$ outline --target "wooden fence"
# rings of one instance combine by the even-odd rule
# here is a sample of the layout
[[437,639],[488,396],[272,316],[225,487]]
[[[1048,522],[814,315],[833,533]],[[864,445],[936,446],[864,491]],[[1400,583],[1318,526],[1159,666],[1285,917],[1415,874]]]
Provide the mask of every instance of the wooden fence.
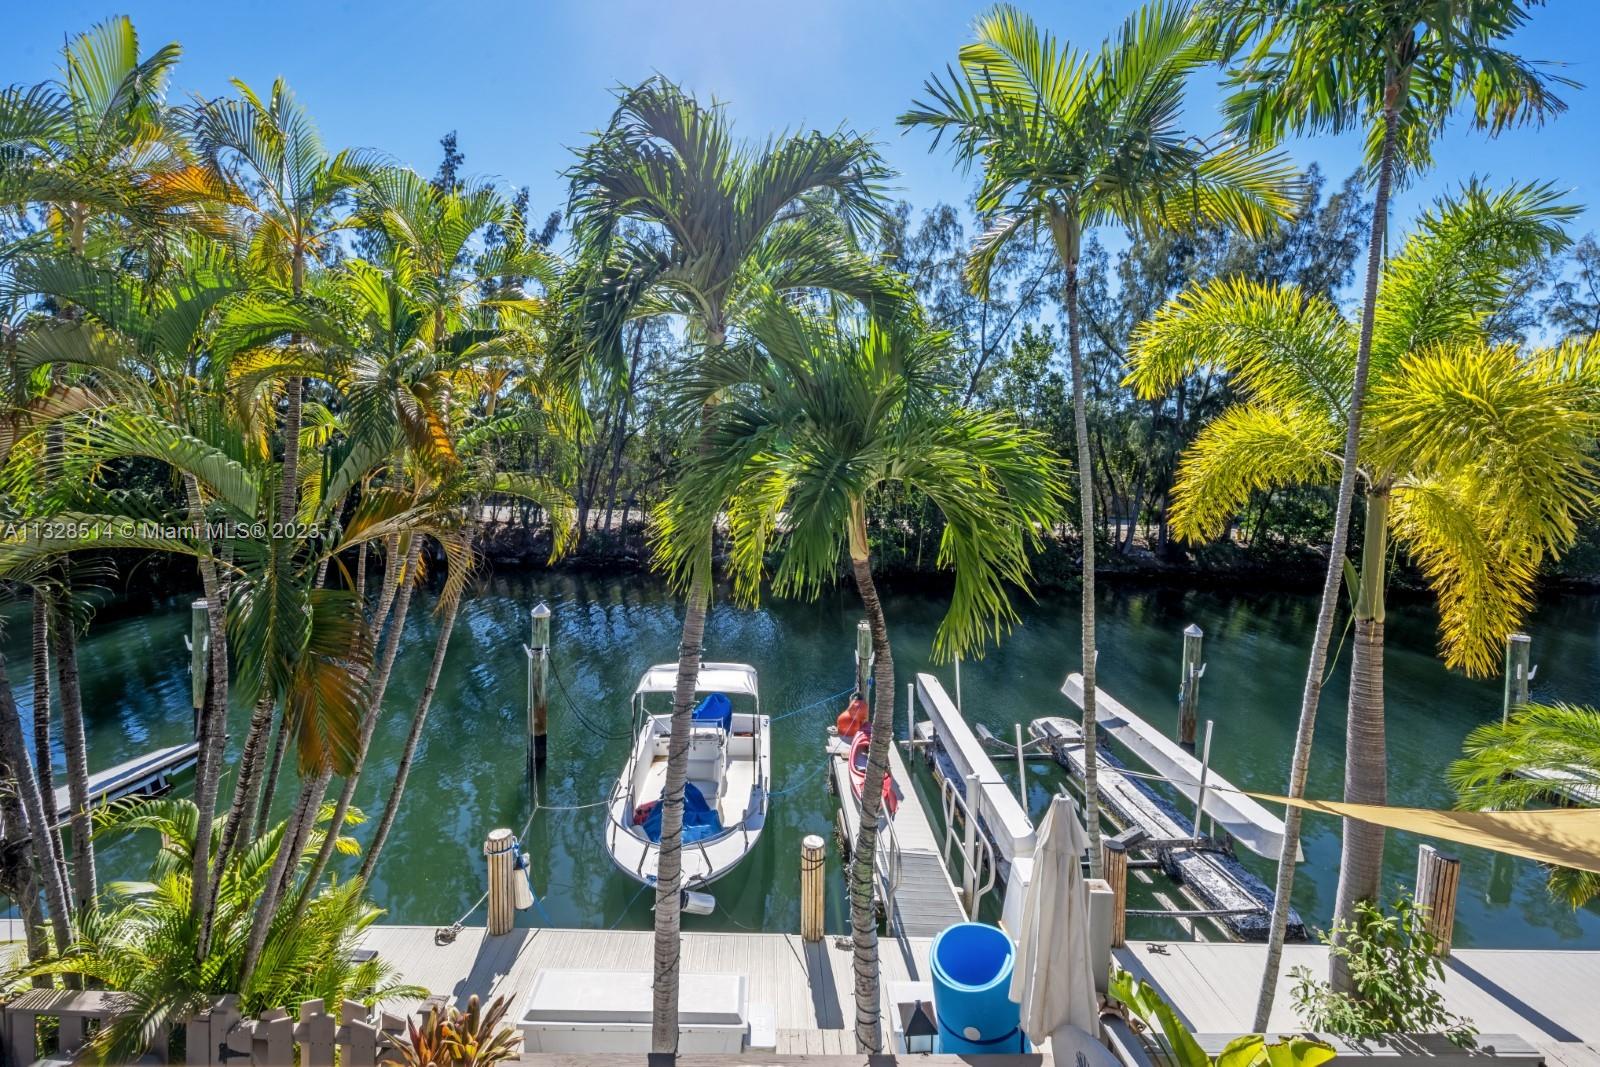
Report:
[[[295,1018],[285,1009],[273,1009],[251,1020],[239,1016],[237,995],[220,996],[209,1009],[183,1025],[183,1063],[200,1067],[361,1067],[377,1067],[397,1058],[386,1035],[397,1036],[406,1031],[406,1018],[389,1013],[374,1014],[358,1001],[345,1001],[336,1017],[320,999],[302,1002]],[[0,1010],[7,1067],[29,1067],[41,1055],[70,1056],[92,1035],[127,1009],[123,994],[42,989],[28,991]],[[170,1041],[158,1039],[149,1052],[153,1061],[170,1064]],[[446,996],[434,996],[423,1002],[415,1012],[419,1018],[448,1004]],[[50,1040],[41,1040],[40,1020],[59,1020]]]

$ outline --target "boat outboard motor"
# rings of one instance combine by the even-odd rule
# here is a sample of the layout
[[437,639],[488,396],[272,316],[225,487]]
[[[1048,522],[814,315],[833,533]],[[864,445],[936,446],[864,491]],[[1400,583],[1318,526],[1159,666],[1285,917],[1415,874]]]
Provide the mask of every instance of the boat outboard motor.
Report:
[[680,907],[683,912],[696,915],[709,915],[713,913],[715,906],[715,899],[712,894],[688,890],[683,890],[681,898]]

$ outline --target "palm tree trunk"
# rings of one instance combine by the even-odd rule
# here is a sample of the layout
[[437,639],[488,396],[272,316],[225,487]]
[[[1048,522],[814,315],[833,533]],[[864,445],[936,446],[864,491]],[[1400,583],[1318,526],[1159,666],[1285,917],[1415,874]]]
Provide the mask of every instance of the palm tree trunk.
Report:
[[282,772],[282,765],[288,746],[289,722],[286,716],[277,716],[278,727],[274,734],[270,752],[262,778],[259,797],[256,806],[253,834],[259,837],[271,823],[271,811],[277,785]]
[[[1385,720],[1383,686],[1384,596],[1389,490],[1380,487],[1367,492],[1360,593],[1355,610],[1355,628],[1348,699],[1344,797],[1345,802],[1383,805],[1387,802]],[[1358,919],[1357,904],[1376,901],[1380,894],[1385,834],[1383,827],[1345,817],[1335,915],[1335,940],[1343,941],[1338,927],[1354,925]],[[1330,952],[1330,982],[1336,991],[1348,993],[1352,981],[1346,960]]]
[[872,575],[865,525],[864,501],[853,500],[850,537],[852,571],[869,625],[874,658],[873,682],[874,690],[872,729],[868,750],[868,761],[861,797],[862,816],[852,855],[849,885],[854,981],[855,1031],[858,1052],[877,1054],[883,1050],[879,1013],[880,991],[874,887],[878,826],[882,813],[882,787],[889,768],[889,751],[893,742],[894,668],[885,617]]
[[[1287,795],[1297,799],[1304,796],[1318,707],[1343,574],[1359,457],[1360,428],[1371,354],[1378,284],[1383,260],[1384,237],[1395,159],[1399,114],[1394,104],[1398,86],[1391,85],[1384,116],[1385,130],[1374,197],[1372,221],[1366,267],[1361,324],[1334,523],[1316,627],[1304,685]],[[1291,804],[1286,808],[1283,840],[1275,886],[1267,953],[1254,1022],[1255,1030],[1263,1033],[1268,1027],[1282,961],[1302,822],[1302,809]]]
[[259,778],[263,769],[268,734],[274,718],[275,697],[270,691],[263,690],[255,702],[239,763],[239,774],[235,784],[234,797],[225,823],[215,865],[218,877],[230,854],[246,839],[256,810]]
[[[210,848],[226,740],[230,680],[226,623],[226,596],[219,568],[212,559],[202,557],[197,563],[207,601],[207,620],[209,647],[207,689],[196,738],[199,746],[196,759],[195,794],[197,828],[191,872],[191,914],[200,916],[200,935],[196,940],[196,964],[207,955],[215,913],[215,885],[220,879],[221,863],[214,879],[210,871]],[[204,505],[196,478],[186,474],[183,480],[191,523],[199,527],[204,521]]]
[[437,686],[459,607],[459,598],[452,598],[445,606],[428,675],[418,700],[407,739],[383,813],[360,870],[359,877],[364,883],[369,881],[376,868],[379,855],[395,820],[410,770],[413,764],[422,733]]
[[355,761],[346,777],[333,813],[330,830],[316,856],[306,879],[305,889],[297,903],[297,915],[302,914],[313,893],[313,888],[323,873],[335,849],[339,831],[351,807],[365,758],[382,709],[383,700],[401,642],[415,584],[413,578],[422,542],[421,536],[412,535],[402,572],[395,577],[399,588],[394,604],[394,614],[386,635],[383,651],[363,717]]
[[51,716],[52,694],[49,650],[50,636],[48,596],[37,588],[32,594],[32,661],[33,685],[31,705],[33,732],[35,773],[45,820],[44,826],[50,852],[62,883],[69,884],[62,839],[58,829],[58,813],[56,808],[51,739]]
[[1101,867],[1100,821],[1097,767],[1095,597],[1095,554],[1094,481],[1088,425],[1085,371],[1081,350],[1078,299],[1079,292],[1078,259],[1080,236],[1076,220],[1058,212],[1052,216],[1052,229],[1065,272],[1064,300],[1067,317],[1079,483],[1082,599],[1081,604],[1081,640],[1085,782],[1084,824],[1087,830],[1091,877],[1099,877]]
[[238,988],[242,991],[248,988],[248,982],[263,950],[272,919],[280,901],[280,888],[287,874],[291,876],[298,856],[297,842],[303,838],[302,828],[313,822],[331,774],[331,770],[323,769],[304,781],[298,801],[286,824],[283,837],[266,880],[262,896],[257,901],[239,977]]
[[[14,699],[3,656],[0,656],[0,749],[12,769],[31,840],[36,879],[42,885],[55,939],[55,948],[59,952],[71,943],[70,910],[65,882],[49,841],[55,836],[52,824],[47,819],[25,742],[19,712]],[[75,985],[69,975],[68,986]]]
[[682,877],[682,823],[691,720],[710,593],[711,543],[708,533],[701,567],[694,576],[687,599],[680,643],[666,777],[662,799],[662,822],[656,888],[652,1030],[652,1052],[675,1055],[677,1049]]
[[[48,942],[43,933],[44,916],[40,909],[39,888],[31,860],[32,851],[28,839],[28,822],[20,801],[20,794],[14,773],[0,748],[0,826],[3,830],[3,839],[0,843],[0,892],[17,904],[23,924],[27,958],[30,963],[43,959],[49,952]],[[47,988],[53,984],[49,976],[35,975],[31,984],[36,988]]]
[[72,843],[73,901],[75,911],[81,913],[94,904],[97,889],[88,786],[89,775],[80,679],[76,653],[76,633],[63,594],[49,596],[51,647],[55,658],[62,718],[63,747],[66,757]]

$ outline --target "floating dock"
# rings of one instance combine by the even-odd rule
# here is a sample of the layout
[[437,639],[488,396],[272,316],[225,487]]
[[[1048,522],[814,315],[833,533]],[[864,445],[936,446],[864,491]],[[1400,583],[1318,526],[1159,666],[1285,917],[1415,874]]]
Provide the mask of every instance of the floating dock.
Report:
[[[1189,843],[1157,850],[1163,871],[1179,882],[1198,908],[1217,914],[1209,915],[1234,938],[1249,941],[1266,941],[1270,925],[1273,892],[1234,857],[1220,851],[1204,850]],[[1193,823],[1145,782],[1123,773],[1125,766],[1102,746],[1097,746],[1096,759],[1102,814],[1119,827],[1142,829],[1153,841],[1192,842],[1197,838]],[[1064,717],[1047,717],[1029,724],[1032,736],[1044,742],[1057,761],[1079,782],[1083,781],[1085,766],[1082,725]],[[1307,934],[1299,915],[1291,908],[1287,932],[1290,940],[1304,940]]]
[[[199,747],[198,742],[191,742],[153,750],[133,759],[91,775],[88,784],[89,805],[91,810],[131,796],[159,795],[172,787],[171,777],[196,765]],[[69,822],[72,814],[70,791],[65,785],[54,789],[58,826],[64,826]]]
[[[890,773],[903,798],[891,820],[878,835],[876,892],[890,932],[898,938],[931,938],[947,927],[967,919],[960,898],[942,858],[939,843],[918,796],[910,773],[895,746],[890,747]],[[839,829],[847,848],[853,848],[860,827],[860,809],[850,779],[847,754],[838,738],[829,738],[830,773],[839,800]]]

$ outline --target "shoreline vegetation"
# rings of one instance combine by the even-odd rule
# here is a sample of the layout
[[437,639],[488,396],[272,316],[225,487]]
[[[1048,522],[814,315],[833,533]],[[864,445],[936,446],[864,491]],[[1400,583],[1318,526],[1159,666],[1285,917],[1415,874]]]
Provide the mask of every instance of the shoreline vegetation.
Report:
[[[614,89],[614,108],[567,158],[563,206],[472,176],[454,131],[431,177],[367,146],[330,147],[286,80],[180,97],[178,42],[153,47],[121,16],[65,39],[56,77],[0,90],[0,588],[28,606],[28,656],[0,657],[0,890],[18,901],[28,942],[8,978],[17,986],[120,989],[138,1005],[88,1040],[97,1059],[128,1060],[225,993],[251,1014],[318,997],[367,1005],[397,995],[384,965],[355,965],[346,951],[377,914],[366,897],[423,738],[457,615],[486,570],[536,566],[654,571],[682,607],[654,883],[652,1050],[677,1050],[685,798],[697,681],[710,607],[854,589],[870,640],[873,688],[860,821],[847,876],[857,1050],[884,1051],[873,878],[897,683],[884,588],[912,583],[941,593],[932,660],[978,656],[1020,624],[1017,602],[1058,592],[1079,604],[1088,871],[1103,863],[1096,766],[1096,581],[1321,591],[1285,793],[1303,798],[1329,654],[1349,656],[1343,800],[1386,804],[1385,604],[1414,595],[1437,607],[1437,659],[1468,676],[1489,677],[1546,588],[1600,588],[1600,245],[1573,232],[1581,211],[1553,176],[1450,181],[1413,216],[1390,217],[1390,190],[1427,175],[1439,132],[1464,121],[1486,136],[1558,117],[1577,83],[1508,49],[1539,1],[1150,0],[1100,43],[1068,42],[1006,3],[977,14],[969,42],[938,58],[895,122],[971,174],[968,205],[897,202],[882,147],[847,124],[779,133],[737,130],[727,108],[658,74]],[[92,806],[78,642],[100,617],[188,588],[204,596],[192,611],[195,795]],[[1382,925],[1384,829],[1351,816],[1344,821],[1326,1004],[1373,1005],[1341,947]],[[347,833],[375,733],[406,723],[406,744],[384,798],[366,849]],[[1589,716],[1508,711],[1539,768],[1600,763],[1567,747]],[[1257,1021],[1267,1025],[1293,886],[1300,808],[1289,805]],[[1349,131],[1367,136],[1363,166],[1341,181],[1291,160],[1285,145]],[[148,881],[97,882],[96,839],[153,829]],[[425,600],[440,620],[429,650],[400,649]],[[1190,114],[1185,96],[1204,78],[1220,79],[1221,108]],[[1457,767],[1462,805],[1484,804],[1480,769]],[[1557,874],[1551,890],[1576,903],[1600,884]],[[390,686],[418,657],[431,665],[416,692]],[[67,812],[58,811],[53,737],[59,727]]]

